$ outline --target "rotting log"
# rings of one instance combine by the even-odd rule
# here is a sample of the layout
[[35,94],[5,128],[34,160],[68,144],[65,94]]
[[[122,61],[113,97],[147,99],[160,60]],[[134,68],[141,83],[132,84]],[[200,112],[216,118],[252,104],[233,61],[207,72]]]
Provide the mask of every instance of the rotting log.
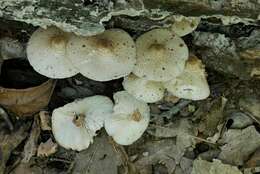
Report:
[[205,16],[203,17],[220,16],[238,16],[232,20],[235,22],[244,21],[254,21],[259,20],[260,8],[260,2],[256,0],[242,0],[238,1],[236,0],[226,1],[204,0],[127,0],[129,1],[121,0],[60,0],[0,0],[0,17],[5,19],[25,22],[37,26],[45,27],[50,25],[54,25],[66,31],[82,35],[93,35],[104,31],[104,24],[102,23],[109,21],[114,16],[124,15],[127,16],[141,16],[149,18],[147,19],[160,20],[170,15],[179,14],[187,16]]

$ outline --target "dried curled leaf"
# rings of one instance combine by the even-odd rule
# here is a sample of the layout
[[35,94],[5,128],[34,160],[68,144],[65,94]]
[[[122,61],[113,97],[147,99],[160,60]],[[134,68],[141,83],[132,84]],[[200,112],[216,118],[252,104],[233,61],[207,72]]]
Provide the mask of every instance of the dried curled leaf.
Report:
[[30,116],[43,108],[48,105],[51,96],[54,88],[55,86],[55,80],[49,80],[47,81],[38,86],[24,89],[15,89],[0,87],[0,104],[8,110],[15,113],[18,116]]
[[226,163],[232,164],[235,165],[243,165],[246,160],[248,160],[249,156],[254,152],[255,152],[260,145],[260,135],[257,131],[254,126],[250,126],[246,128],[241,130],[237,129],[230,129],[226,132],[223,135],[219,142],[225,145],[221,146],[221,151],[218,157],[221,160]]
[[58,146],[57,144],[53,142],[51,138],[50,138],[45,142],[43,143],[42,141],[38,147],[37,152],[37,156],[45,156],[47,157],[53,154],[57,151]]

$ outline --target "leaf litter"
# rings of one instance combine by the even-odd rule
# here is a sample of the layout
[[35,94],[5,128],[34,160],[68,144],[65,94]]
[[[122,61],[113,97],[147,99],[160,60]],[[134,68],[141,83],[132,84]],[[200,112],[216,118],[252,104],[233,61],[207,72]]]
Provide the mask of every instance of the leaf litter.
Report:
[[[0,115],[0,140],[0,173],[56,173],[91,174],[100,173],[115,174],[128,173],[133,174],[137,173],[144,174],[162,173],[177,174],[252,174],[260,171],[260,141],[259,132],[260,84],[259,79],[255,78],[255,73],[250,80],[247,68],[246,72],[229,69],[225,69],[227,64],[214,68],[212,62],[205,61],[212,95],[207,99],[202,101],[193,101],[180,99],[169,94],[162,100],[150,105],[152,118],[149,126],[144,135],[135,143],[129,146],[121,146],[117,144],[101,130],[92,145],[87,149],[81,152],[64,149],[55,143],[51,130],[50,118],[52,110],[76,99],[97,94],[101,94],[111,97],[113,93],[122,89],[121,79],[103,83],[91,80],[79,75],[66,79],[56,81],[45,78],[36,73],[26,62],[23,50],[19,50],[22,58],[6,60],[1,59],[2,68],[0,79],[0,102],[1,106]],[[206,57],[211,61],[214,56],[221,61],[226,54],[240,56],[236,65],[240,67],[239,59],[259,59],[259,41],[253,37],[259,33],[258,28],[248,37],[242,36],[237,39],[211,31],[201,32],[193,34],[194,40],[189,36],[185,37],[192,51],[198,49],[197,53],[202,56],[203,61]],[[214,37],[215,41],[210,44],[208,42],[213,40],[202,39]],[[25,43],[16,38],[12,38],[15,42],[20,41],[22,46]],[[9,58],[17,53],[8,53]],[[254,73],[258,72],[254,68]],[[238,75],[242,77],[233,77]]]

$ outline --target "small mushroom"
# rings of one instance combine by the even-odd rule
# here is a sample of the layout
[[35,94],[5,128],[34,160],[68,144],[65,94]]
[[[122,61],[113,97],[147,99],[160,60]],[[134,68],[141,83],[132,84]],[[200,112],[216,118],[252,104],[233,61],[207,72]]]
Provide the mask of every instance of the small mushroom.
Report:
[[120,29],[111,29],[107,30],[101,34],[89,37],[74,36],[70,40],[67,46],[67,50],[68,56],[71,60],[71,61],[80,72],[80,73],[89,78],[93,80],[100,81],[107,81],[120,78],[125,76],[129,74],[133,69],[134,65],[136,61],[136,51],[135,44],[133,40],[128,33]]
[[185,63],[188,58],[188,49],[186,45],[182,39],[178,36],[172,33],[166,29],[154,29],[142,35],[138,38],[136,42],[137,52],[137,61],[133,71],[134,74],[142,78],[146,78],[147,80],[160,81],[168,81],[181,74],[184,69]]
[[168,91],[172,93],[174,95],[180,98],[195,100],[201,100],[206,98],[209,96],[210,92],[209,86],[207,82],[205,70],[204,66],[201,61],[201,60],[196,57],[196,56],[192,55],[188,60],[185,67],[184,71],[181,75],[174,79],[170,81],[164,83],[164,85]]
[[141,100],[148,103],[153,103],[162,99],[164,94],[165,89],[161,82],[151,81],[147,80],[143,78],[140,78],[134,75],[135,74],[131,74],[124,78],[124,79],[123,83],[122,83],[125,90],[136,98],[136,99]]
[[39,73],[45,76],[52,78],[65,78],[70,77],[78,73],[78,72],[73,66],[70,61],[66,57],[66,45],[68,41],[70,34],[64,32],[59,29],[54,27],[49,28],[45,29],[40,28],[35,31],[32,35],[28,43],[27,48],[27,57],[32,67]]
[[65,148],[80,151],[87,148],[93,142],[93,138],[96,134],[96,131],[102,128],[104,124],[104,119],[112,113],[113,109],[113,103],[108,97],[102,96],[92,96],[81,100],[77,100],[62,107],[58,108],[53,111],[52,118],[52,130],[55,138],[58,143]]
[[172,24],[171,29],[174,33],[181,37],[186,35],[190,33],[196,29],[200,22],[200,18],[198,17],[184,17],[178,20],[174,20],[176,21]]
[[125,91],[121,91],[114,94],[115,105],[113,110],[113,114],[105,120],[105,128],[108,134],[113,137],[113,138],[118,144],[125,145],[129,145],[131,144],[141,137],[144,132],[148,126],[150,117],[150,110],[149,106],[145,103],[136,99],[131,95]]

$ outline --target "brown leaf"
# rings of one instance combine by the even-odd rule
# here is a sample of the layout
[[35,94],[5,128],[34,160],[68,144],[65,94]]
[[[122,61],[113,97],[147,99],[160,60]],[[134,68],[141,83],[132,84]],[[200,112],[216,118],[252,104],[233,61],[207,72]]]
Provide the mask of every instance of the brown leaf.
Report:
[[143,150],[142,148],[143,154],[147,152],[147,155],[144,155],[138,159],[135,163],[135,165],[139,171],[141,171],[149,166],[153,166],[159,163],[163,164],[168,170],[169,173],[172,173],[174,171],[176,164],[176,160],[180,159],[183,154],[183,152],[175,145],[175,141],[170,139],[164,139],[166,140],[157,141],[153,142],[153,141],[148,142],[143,145]]
[[42,173],[42,169],[39,167],[35,165],[34,166],[29,164],[21,163],[10,173],[13,174],[40,174]]
[[10,134],[4,134],[3,131],[0,133],[0,160],[0,174],[4,173],[5,167],[5,165],[8,160],[10,156],[12,151],[26,138],[27,134],[28,124],[24,124],[17,130],[16,130]]
[[202,119],[199,126],[199,131],[202,132],[205,137],[212,136],[217,132],[217,129],[218,125],[224,122],[224,116],[223,112],[227,99],[223,97],[222,97],[214,100],[209,112],[206,114],[202,114]]
[[221,147],[221,151],[218,157],[221,160],[225,163],[227,163],[235,165],[243,165],[244,163],[249,157],[260,145],[260,135],[257,131],[254,126],[250,126],[246,128],[241,130],[239,129],[230,129],[226,132],[223,135],[219,142],[220,143],[224,145],[222,146]]
[[37,143],[40,133],[39,121],[38,117],[34,117],[34,121],[32,127],[30,135],[24,147],[23,157],[22,162],[24,163],[28,163],[30,161],[31,157],[35,155],[37,150]]
[[12,112],[13,112],[19,116],[32,116],[33,114],[38,112],[46,106],[48,105],[51,96],[56,83],[56,81],[54,80],[49,80],[38,86],[24,89],[16,89],[6,88],[0,87],[0,104],[7,109]]
[[105,134],[101,134],[101,136],[99,136],[95,137],[94,143],[86,150],[80,152],[76,155],[75,162],[75,166],[73,169],[72,174],[98,174],[103,173],[116,174],[119,166],[123,163],[121,159],[121,156],[115,151],[114,147],[110,143],[108,138]]
[[45,142],[43,143],[42,141],[38,147],[37,152],[37,156],[40,157],[38,156],[43,156],[47,157],[53,154],[57,151],[58,146],[57,144],[53,142],[51,138],[50,138]]

